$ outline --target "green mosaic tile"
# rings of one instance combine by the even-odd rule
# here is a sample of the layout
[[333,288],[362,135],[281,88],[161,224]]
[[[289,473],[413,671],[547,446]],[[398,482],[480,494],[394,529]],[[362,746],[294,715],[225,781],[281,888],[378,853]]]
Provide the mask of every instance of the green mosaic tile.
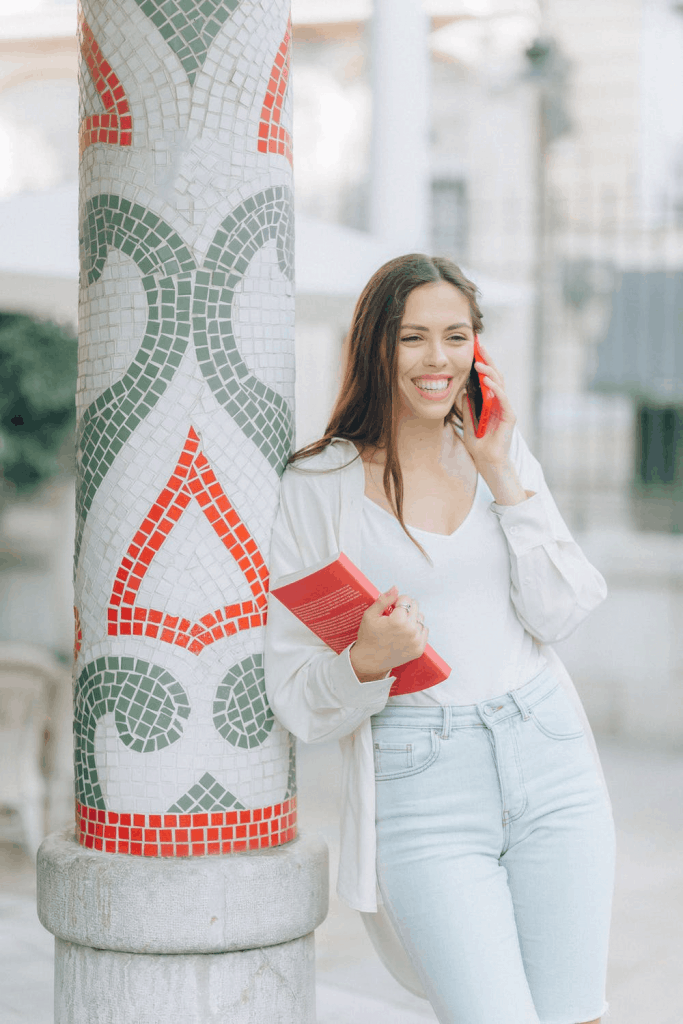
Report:
[[[78,473],[76,555],[78,561],[85,521],[97,489],[123,445],[157,402],[173,376],[179,360],[170,361],[169,340],[176,355],[182,355],[186,348],[189,336],[189,310],[178,308],[178,292],[188,296],[193,282],[168,276],[181,265],[185,274],[195,267],[194,259],[181,237],[158,217],[136,204],[127,220],[128,228],[114,231],[114,211],[122,201],[117,196],[99,195],[87,203],[81,228],[81,272],[89,284],[97,281],[101,275],[110,247],[125,250],[141,269],[144,265],[148,275],[143,280],[150,309],[156,310],[160,290],[164,301],[160,329],[149,322],[138,351],[123,378],[107,389],[86,409],[79,425],[77,469]],[[157,251],[149,246],[149,239],[164,230],[164,240],[157,236]]]
[[217,812],[227,810],[241,810],[245,809],[243,804],[239,802],[235,796],[226,789],[209,773],[205,773],[198,782],[194,785],[169,808],[167,813],[186,813]]
[[222,27],[239,5],[240,0],[183,0],[179,3],[170,4],[161,0],[136,0],[141,10],[154,24],[171,49],[175,52],[183,67],[191,84],[195,81],[196,75],[203,65],[209,48]]
[[190,715],[190,705],[184,688],[166,670],[138,659],[109,657],[99,659],[86,665],[76,683],[74,702],[75,777],[77,799],[86,806],[106,809],[97,771],[94,753],[95,733],[98,721],[108,713],[113,713],[119,737],[126,746],[140,753],[149,753],[170,745],[181,737],[184,722]]
[[233,746],[250,749],[260,746],[268,736],[274,724],[274,717],[266,699],[262,654],[256,654],[243,660],[230,670],[218,686],[213,706],[213,719],[215,727],[222,737]]
[[[206,299],[196,290],[192,308],[193,317],[205,321],[209,347],[207,351],[205,338],[195,337],[195,351],[203,374],[216,398],[277,471],[282,472],[290,453],[293,435],[292,411],[284,398],[250,373],[239,352],[232,321],[232,309],[236,290],[254,257],[268,241],[276,240],[279,268],[288,280],[293,281],[293,218],[290,192],[284,186],[261,191],[238,206],[223,222],[208,251],[203,267],[213,272],[210,283],[222,285]],[[265,227],[258,215],[267,217]]]

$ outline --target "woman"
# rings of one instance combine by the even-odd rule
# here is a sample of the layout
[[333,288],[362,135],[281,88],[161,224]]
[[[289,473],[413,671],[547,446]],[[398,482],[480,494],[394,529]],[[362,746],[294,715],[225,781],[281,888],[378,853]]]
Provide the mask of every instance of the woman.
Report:
[[[355,643],[337,656],[275,600],[271,600],[266,641],[266,686],[272,709],[283,724],[306,743],[339,738],[343,755],[339,896],[363,914],[389,968],[393,928],[441,1024],[595,1024],[605,1011],[604,988],[613,870],[613,829],[609,803],[588,724],[573,686],[549,644],[565,637],[605,596],[604,581],[576,546],[547,489],[540,467],[521,439],[501,375],[484,349],[485,363],[474,364],[501,403],[502,416],[476,439],[469,398],[474,339],[483,328],[474,285],[449,260],[412,254],[387,263],[374,275],[358,301],[349,337],[345,378],[324,438],[293,456],[282,480],[281,505],[273,535],[271,570],[274,581],[344,551],[383,592],[363,617]],[[428,639],[453,670],[448,680],[420,693],[390,698],[391,668],[420,655]]]

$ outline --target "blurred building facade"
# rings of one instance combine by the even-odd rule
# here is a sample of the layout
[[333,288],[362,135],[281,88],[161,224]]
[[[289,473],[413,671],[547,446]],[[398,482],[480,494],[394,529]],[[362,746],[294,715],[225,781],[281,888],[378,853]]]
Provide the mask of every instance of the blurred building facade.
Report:
[[[321,433],[337,385],[342,343],[356,296],[374,269],[402,249],[377,217],[377,121],[384,104],[376,83],[405,94],[407,75],[422,98],[427,152],[415,164],[412,136],[400,120],[391,125],[388,147],[405,140],[405,156],[381,167],[395,189],[402,179],[426,218],[425,247],[460,261],[481,288],[487,342],[504,372],[523,429],[540,457],[563,513],[609,581],[612,597],[562,649],[598,729],[679,743],[683,732],[683,650],[679,636],[683,566],[683,392],[680,337],[683,263],[683,106],[679,79],[683,58],[683,13],[672,0],[545,0],[439,0],[397,0],[391,11],[418,7],[423,26],[406,41],[405,59],[377,56],[377,33],[392,31],[386,19],[373,21],[370,0],[294,0],[293,90],[297,221],[297,441],[303,444]],[[0,232],[12,240],[0,258],[0,306],[66,319],[76,315],[76,81],[75,4],[36,2],[0,19],[0,131],[13,140],[0,171]],[[15,630],[6,611],[0,610],[0,638]],[[7,567],[0,584],[7,594]],[[41,640],[55,647],[53,633]]]
[[[74,3],[7,2],[0,18],[0,264],[0,308],[5,312],[24,312],[76,328],[78,259],[77,221],[78,117],[76,11]],[[7,501],[0,511],[0,640],[37,643],[69,661],[73,645],[72,551],[74,488],[70,474],[66,472],[29,497]]]
[[[431,129],[429,163],[432,249],[461,261],[481,287],[488,343],[504,371],[522,427],[540,458],[564,515],[608,580],[612,597],[562,649],[597,729],[680,745],[683,729],[681,615],[683,440],[680,405],[683,394],[681,201],[683,13],[671,0],[549,0],[541,7],[534,3],[424,3],[430,18]],[[297,135],[297,158],[308,183],[298,200],[308,212],[363,229],[372,225],[372,95],[368,56],[372,24],[359,4],[346,6],[349,16],[330,27],[320,15],[323,6],[308,2],[310,22],[295,29],[295,65],[304,97],[296,108],[318,127],[310,144],[303,129]],[[336,182],[315,156],[336,138],[343,155],[335,162]],[[344,145],[333,128],[343,120],[322,113],[332,96],[347,128]]]

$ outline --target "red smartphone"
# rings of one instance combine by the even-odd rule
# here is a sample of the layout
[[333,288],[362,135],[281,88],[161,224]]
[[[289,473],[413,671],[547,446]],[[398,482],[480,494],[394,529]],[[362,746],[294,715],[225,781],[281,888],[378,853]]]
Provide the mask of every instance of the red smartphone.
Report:
[[[475,421],[475,437],[482,438],[489,426],[499,421],[502,415],[502,408],[498,399],[492,390],[484,384],[480,375],[475,369],[473,364],[467,386],[467,391]],[[478,335],[474,336],[474,361],[485,361],[478,342]]]

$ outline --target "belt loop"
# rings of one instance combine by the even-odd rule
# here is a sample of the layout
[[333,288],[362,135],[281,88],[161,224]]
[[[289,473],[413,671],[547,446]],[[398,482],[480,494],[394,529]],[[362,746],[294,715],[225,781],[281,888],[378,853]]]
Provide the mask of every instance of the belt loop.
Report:
[[450,704],[442,706],[443,718],[443,725],[441,737],[444,739],[448,739],[450,737],[452,716]]
[[528,721],[530,717],[530,713],[525,701],[518,693],[515,689],[509,692],[522,715],[523,721]]

